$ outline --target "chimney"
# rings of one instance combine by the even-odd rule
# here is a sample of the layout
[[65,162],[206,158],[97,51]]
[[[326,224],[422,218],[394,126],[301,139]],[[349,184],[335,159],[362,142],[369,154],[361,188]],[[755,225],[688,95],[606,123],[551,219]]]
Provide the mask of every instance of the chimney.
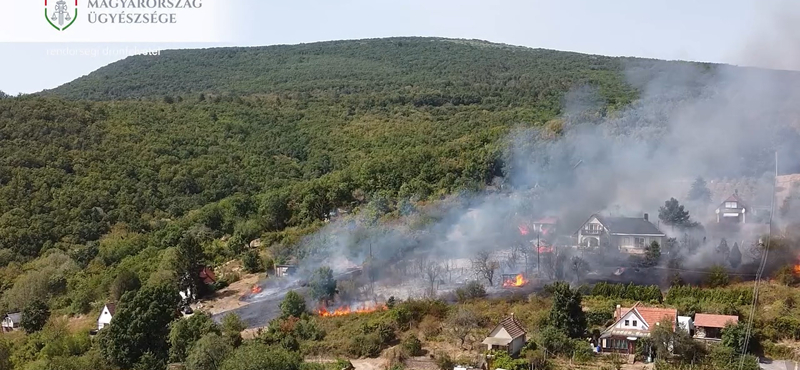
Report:
[[616,307],[616,312],[615,319],[619,320],[621,317],[621,305],[618,304]]
[[649,221],[649,215],[646,213],[644,213],[644,219],[645,221]]

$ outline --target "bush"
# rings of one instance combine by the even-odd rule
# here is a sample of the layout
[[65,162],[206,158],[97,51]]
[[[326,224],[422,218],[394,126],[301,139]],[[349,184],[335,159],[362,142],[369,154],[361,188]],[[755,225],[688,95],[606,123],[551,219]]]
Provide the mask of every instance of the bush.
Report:
[[657,285],[643,286],[632,283],[626,284],[616,284],[601,282],[596,284],[591,290],[591,295],[601,297],[620,299],[625,299],[634,301],[653,302],[661,303],[664,300],[660,289]]
[[753,295],[752,289],[744,288],[718,288],[712,289],[689,286],[679,286],[670,288],[666,296],[665,303],[669,305],[676,305],[682,302],[685,303],[692,300],[696,302],[710,302],[724,304],[732,304],[737,306],[744,305],[748,305],[752,303]]
[[582,363],[590,361],[594,357],[594,352],[590,345],[585,341],[581,339],[574,339],[571,346],[573,347],[572,358],[576,361]]
[[372,333],[370,334],[360,334],[351,338],[347,349],[348,355],[358,358],[365,357],[377,357],[381,351],[383,343],[378,333]]
[[416,336],[412,336],[405,339],[402,343],[403,348],[409,356],[418,356],[422,355],[422,343]]
[[706,282],[706,286],[713,288],[723,287],[727,286],[730,282],[729,276],[727,270],[722,266],[718,265],[711,268],[707,277]]
[[419,325],[419,328],[425,340],[429,340],[435,337],[441,333],[442,326],[440,320],[432,316],[428,315],[423,318]]
[[451,370],[454,368],[455,364],[451,357],[449,355],[445,354],[440,354],[438,355],[437,355],[435,360],[437,367],[441,370]]
[[244,253],[242,257],[242,264],[244,269],[249,273],[256,273],[264,271],[264,265],[257,251],[251,249]]
[[591,310],[586,312],[587,324],[591,327],[596,326],[600,326],[604,327],[607,326],[608,322],[613,319],[613,314],[611,310],[598,309],[596,310]]
[[477,281],[471,281],[462,288],[458,288],[455,293],[457,298],[459,302],[463,302],[474,299],[478,299],[482,298],[486,296],[486,292],[485,288],[482,284]]

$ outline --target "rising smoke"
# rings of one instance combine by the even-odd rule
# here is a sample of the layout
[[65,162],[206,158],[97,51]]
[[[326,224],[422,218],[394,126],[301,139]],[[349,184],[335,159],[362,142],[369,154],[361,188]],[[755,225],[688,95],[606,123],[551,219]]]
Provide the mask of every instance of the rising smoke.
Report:
[[[361,215],[334,222],[302,243],[304,248],[318,252],[304,262],[308,270],[325,263],[340,271],[371,258],[382,263],[381,274],[401,277],[414,269],[414,259],[425,258],[441,261],[461,259],[462,263],[481,251],[506,251],[521,241],[517,228],[518,222],[550,215],[561,219],[560,232],[570,235],[594,212],[637,218],[648,212],[656,222],[659,206],[673,196],[689,207],[693,219],[707,225],[715,221],[713,210],[723,199],[714,198],[712,204],[692,204],[684,199],[695,177],[723,183],[749,177],[748,201],[754,206],[769,207],[773,189],[774,151],[779,152],[781,173],[800,172],[800,105],[800,73],[731,66],[623,59],[626,81],[637,90],[640,98],[624,109],[609,112],[602,94],[586,86],[577,87],[565,96],[563,114],[558,121],[544,125],[524,121],[508,135],[503,179],[499,180],[500,191],[454,196],[434,206],[414,211],[390,224],[375,223],[374,218]],[[800,35],[795,29],[796,12],[780,11],[778,21],[769,25],[781,29],[756,32],[756,42],[747,41],[741,61],[755,66],[800,69],[800,49],[795,51]],[[720,240],[708,240],[689,258],[692,269],[719,263],[713,250]],[[729,243],[739,240],[752,244],[759,235],[735,235]],[[742,246],[745,261],[756,258]],[[554,127],[561,133],[552,139]],[[681,236],[661,227],[677,239]]]

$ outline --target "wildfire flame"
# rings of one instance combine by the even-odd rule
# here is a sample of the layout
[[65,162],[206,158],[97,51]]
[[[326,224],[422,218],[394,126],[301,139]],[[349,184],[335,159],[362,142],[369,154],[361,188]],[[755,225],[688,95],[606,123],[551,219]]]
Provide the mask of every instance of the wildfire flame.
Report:
[[794,274],[799,275],[800,275],[800,264],[795,264],[793,268]]
[[384,304],[378,305],[365,304],[353,307],[349,306],[343,306],[339,307],[332,311],[327,310],[324,306],[318,309],[318,315],[324,317],[331,317],[344,316],[352,314],[360,314],[367,313],[385,310],[389,308]]
[[519,231],[521,235],[527,235],[529,232],[528,227],[525,225],[522,225],[518,226]]
[[251,290],[252,293],[255,294],[259,293],[263,290],[262,289],[260,286],[256,285],[254,285]]
[[512,279],[506,279],[503,284],[503,287],[520,287],[524,285],[528,282],[524,277],[522,274],[518,274]]

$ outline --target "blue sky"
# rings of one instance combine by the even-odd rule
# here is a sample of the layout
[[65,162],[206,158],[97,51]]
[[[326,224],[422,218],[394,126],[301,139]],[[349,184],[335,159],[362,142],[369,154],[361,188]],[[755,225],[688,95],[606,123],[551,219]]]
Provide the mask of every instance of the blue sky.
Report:
[[[164,49],[233,45],[244,46],[302,43],[329,40],[400,36],[431,36],[478,39],[524,46],[601,54],[759,65],[757,54],[764,54],[762,36],[775,31],[773,18],[800,10],[800,1],[756,0],[529,0],[461,1],[441,0],[301,0],[281,1],[259,0],[227,0],[231,30],[228,43],[166,44],[138,44],[134,46]],[[68,82],[121,58],[113,56],[48,56],[48,50],[63,48],[79,49],[134,45],[84,44],[0,43],[0,90],[13,94],[35,92]]]

